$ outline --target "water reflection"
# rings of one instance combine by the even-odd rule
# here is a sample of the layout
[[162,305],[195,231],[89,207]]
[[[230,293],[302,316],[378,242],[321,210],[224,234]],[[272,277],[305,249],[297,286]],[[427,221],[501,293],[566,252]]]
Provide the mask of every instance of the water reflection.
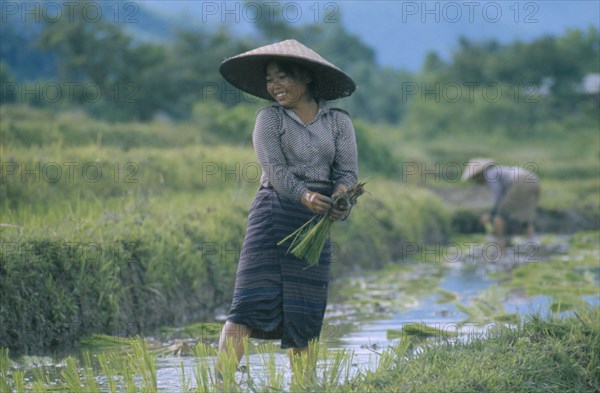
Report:
[[[392,264],[383,270],[344,280],[332,285],[332,300],[327,309],[321,342],[330,354],[345,349],[353,354],[347,369],[349,378],[367,370],[375,370],[380,362],[382,353],[392,345],[405,338],[403,328],[409,324],[439,329],[440,334],[427,339],[430,343],[474,340],[483,336],[497,324],[534,313],[544,316],[560,310],[567,315],[571,306],[582,301],[596,306],[600,305],[600,268],[597,263],[600,252],[597,240],[590,242],[581,237],[576,241],[564,236],[546,236],[537,239],[535,261],[523,261],[522,254],[513,250],[512,257],[494,261],[435,263],[415,261]],[[157,378],[159,392],[178,392],[196,388],[197,362],[208,362],[211,369],[215,358],[170,355],[157,357]],[[264,359],[256,350],[263,341],[253,340],[249,362],[244,358],[236,378],[243,391],[259,390],[270,383]],[[275,367],[283,376],[282,389],[289,389],[292,374],[287,353],[279,348],[279,342],[269,342],[273,349]],[[542,287],[565,291],[569,296],[558,298],[536,293]],[[102,375],[96,378],[104,391],[108,391],[108,384]],[[320,373],[333,361],[329,358],[318,363]],[[535,285],[529,289],[522,286],[530,280]],[[516,280],[521,280],[518,285],[507,285]],[[62,364],[53,364],[59,371]],[[453,332],[458,334],[447,335],[442,332]],[[249,363],[249,373],[244,369]]]
[[[555,236],[537,240],[533,255],[531,243],[524,248],[517,245],[502,259],[477,263],[463,261],[444,265],[427,263],[399,264],[393,272],[375,273],[344,283],[353,289],[353,294],[340,303],[331,303],[328,307],[322,340],[331,352],[340,348],[350,350],[354,354],[350,370],[353,375],[366,370],[376,370],[380,358],[380,354],[398,340],[388,337],[388,331],[401,329],[404,324],[415,323],[459,333],[456,338],[434,337],[429,341],[471,340],[482,337],[497,323],[492,319],[482,323],[469,320],[470,315],[463,310],[470,306],[476,307],[480,301],[489,305],[497,301],[499,310],[507,315],[517,314],[522,317],[533,312],[545,315],[551,312],[552,298],[544,295],[528,296],[524,291],[501,289],[499,278],[493,278],[493,273],[508,271],[522,263],[542,263],[552,257],[582,260],[583,256],[568,254],[568,238],[564,236]],[[159,359],[159,386],[162,391],[176,391],[181,388],[182,370],[188,377],[189,386],[195,386],[192,378],[194,359],[167,358]],[[284,386],[289,386],[291,375],[287,354],[280,349],[276,354],[277,367],[284,372],[285,380]],[[253,383],[260,385],[261,376],[265,374],[259,355],[250,355],[251,374],[259,379]],[[600,305],[600,295],[589,295],[582,298],[589,304]],[[238,372],[242,386],[247,383],[244,372]],[[596,271],[596,283],[598,287],[598,271]],[[408,285],[407,280],[418,285]],[[456,303],[466,305],[458,308]],[[524,255],[529,259],[523,261]]]

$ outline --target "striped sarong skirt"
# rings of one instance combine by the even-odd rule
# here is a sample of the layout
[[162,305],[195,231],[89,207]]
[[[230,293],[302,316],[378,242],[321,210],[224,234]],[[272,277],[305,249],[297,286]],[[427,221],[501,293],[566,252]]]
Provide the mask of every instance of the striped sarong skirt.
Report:
[[326,306],[332,250],[330,239],[326,243],[318,265],[311,266],[287,252],[289,243],[278,246],[277,243],[311,219],[314,214],[307,208],[299,203],[294,203],[278,195],[275,190],[260,187],[249,211],[247,228],[238,265],[233,298],[228,320],[234,323],[246,325],[252,330],[250,337],[255,338],[281,340],[281,348],[301,348],[307,346],[310,339],[318,339],[321,329]]

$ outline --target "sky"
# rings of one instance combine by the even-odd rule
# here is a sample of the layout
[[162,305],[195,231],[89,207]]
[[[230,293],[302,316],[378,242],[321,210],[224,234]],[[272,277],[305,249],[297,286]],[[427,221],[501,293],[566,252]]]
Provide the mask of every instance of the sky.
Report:
[[258,15],[256,2],[228,1],[171,0],[161,1],[144,0],[140,2],[149,8],[169,15],[184,24],[197,27],[227,25],[242,34],[250,33],[258,18],[267,18],[277,15],[294,24],[310,24],[315,23],[332,25],[342,23],[347,30],[360,37],[366,44],[375,49],[379,64],[398,69],[402,68],[414,71],[420,68],[427,52],[434,51],[448,60],[461,35],[473,40],[495,39],[501,42],[511,42],[517,40],[528,41],[547,34],[560,35],[570,28],[586,28],[592,25],[600,29],[600,1],[594,0],[555,1],[551,0],[539,1],[370,1],[359,0],[349,1],[270,1],[269,12]]

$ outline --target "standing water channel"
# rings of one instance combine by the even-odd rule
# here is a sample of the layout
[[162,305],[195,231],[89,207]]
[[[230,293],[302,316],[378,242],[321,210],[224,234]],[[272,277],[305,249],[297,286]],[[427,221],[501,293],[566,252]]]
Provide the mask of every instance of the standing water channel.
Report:
[[[483,236],[466,236],[444,248],[420,251],[407,260],[391,264],[382,269],[332,281],[330,288],[330,300],[325,317],[321,340],[323,353],[345,353],[347,362],[337,379],[343,381],[376,368],[384,351],[416,330],[435,328],[426,342],[457,340],[466,341],[482,337],[495,324],[513,324],[528,314],[537,313],[542,314],[566,312],[580,303],[600,305],[600,242],[597,231],[572,235],[543,235],[531,241],[521,240],[510,246],[502,257],[494,257],[474,245],[487,243]],[[159,392],[179,392],[197,388],[198,361],[205,363],[212,372],[215,356],[200,359],[188,350],[198,342],[198,337],[187,340],[162,341],[158,347],[171,349],[156,356],[156,385]],[[265,347],[265,341],[251,340],[251,355],[242,361],[235,377],[242,391],[260,390],[272,384],[273,375],[278,374],[281,388],[286,391],[290,386],[292,373],[287,352],[279,348],[279,342],[268,342],[272,362],[270,368],[257,350]],[[316,370],[326,369],[333,356],[324,356],[327,360],[320,359]],[[105,376],[96,376],[102,391],[110,391]],[[55,363],[54,369],[58,376],[63,365]],[[96,359],[103,349],[97,349],[93,354]],[[28,371],[26,381],[32,381],[32,373]],[[214,336],[209,342],[213,347],[217,341]]]
[[[562,306],[566,310],[572,305],[546,294],[528,295],[528,288],[513,286],[508,278],[526,265],[529,270],[540,264],[560,263],[567,272],[555,271],[555,279],[562,282],[562,273],[573,276],[571,294],[565,298],[572,302],[580,299],[590,304],[600,305],[598,290],[600,281],[597,234],[592,234],[582,236],[587,246],[582,247],[570,236],[548,235],[514,244],[501,258],[492,256],[490,251],[473,245],[484,244],[482,236],[468,236],[454,246],[416,253],[414,259],[390,265],[382,270],[333,281],[321,339],[329,351],[347,350],[352,356],[348,367],[351,375],[376,369],[382,352],[403,337],[402,327],[407,324],[458,332],[457,339],[469,340],[481,337],[494,323],[510,323],[531,313],[546,314]],[[181,388],[182,368],[187,376],[193,375],[194,359],[167,356],[158,359],[158,387],[161,392],[177,391]],[[277,366],[284,376],[284,387],[289,385],[291,370],[287,353],[277,349],[275,358]],[[255,354],[249,357],[250,373],[259,385],[264,373],[262,357]],[[237,375],[243,388],[246,376],[243,365]],[[527,280],[536,280],[525,272],[516,274]],[[596,291],[580,291],[585,284]],[[193,378],[188,378],[190,386],[194,386]],[[448,339],[434,336],[430,340]]]

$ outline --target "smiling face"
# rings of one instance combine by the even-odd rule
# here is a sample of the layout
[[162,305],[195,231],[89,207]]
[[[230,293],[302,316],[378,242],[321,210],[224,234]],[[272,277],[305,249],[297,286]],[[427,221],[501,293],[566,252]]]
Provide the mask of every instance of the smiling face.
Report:
[[294,108],[300,103],[310,101],[314,99],[313,95],[310,90],[309,85],[312,80],[308,74],[295,67],[285,67],[274,61],[268,64],[266,68],[266,85],[268,93],[282,106],[286,108]]

